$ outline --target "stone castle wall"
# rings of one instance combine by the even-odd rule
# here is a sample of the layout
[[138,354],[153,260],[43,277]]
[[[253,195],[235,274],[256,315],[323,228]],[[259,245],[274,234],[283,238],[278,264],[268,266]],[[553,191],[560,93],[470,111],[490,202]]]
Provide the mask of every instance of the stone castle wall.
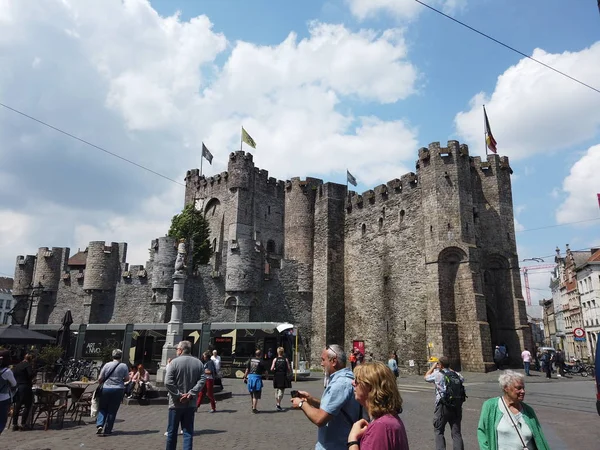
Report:
[[[386,360],[390,351],[397,351],[406,370],[421,371],[428,356],[446,354],[458,369],[484,371],[492,367],[492,345],[505,341],[511,355],[518,355],[527,337],[525,307],[522,299],[515,240],[509,160],[504,156],[470,157],[466,146],[450,140],[445,148],[436,143],[419,150],[415,173],[409,173],[360,194],[347,191],[346,186],[311,178],[280,181],[268,176],[268,172],[254,166],[252,155],[242,151],[231,153],[227,171],[207,177],[192,169],[186,175],[185,204],[195,204],[208,221],[214,253],[209,263],[187,277],[183,315],[186,322],[233,321],[288,321],[298,325],[313,363],[318,363],[321,350],[330,343],[339,343],[349,350],[354,340],[363,342],[375,359]],[[47,287],[34,306],[36,322],[59,323],[66,308],[71,309],[75,322],[124,323],[168,322],[169,318],[173,268],[176,255],[175,240],[164,237],[152,241],[147,266],[129,266],[126,262],[126,244],[93,242],[88,246],[85,270],[67,267],[69,249],[40,249],[37,256],[17,257],[14,292],[25,302],[29,285],[39,279]],[[407,366],[410,359],[416,362],[414,367]]]

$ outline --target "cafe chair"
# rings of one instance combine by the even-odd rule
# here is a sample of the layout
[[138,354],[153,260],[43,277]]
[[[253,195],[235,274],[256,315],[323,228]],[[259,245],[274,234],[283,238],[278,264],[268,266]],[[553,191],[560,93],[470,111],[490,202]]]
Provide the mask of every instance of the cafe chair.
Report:
[[34,416],[33,425],[41,418],[44,422],[44,429],[48,430],[51,423],[55,420],[62,429],[64,422],[64,418],[67,406],[64,398],[62,398],[58,393],[37,388],[39,389],[34,389],[34,402],[33,406],[34,410],[33,414]]
[[71,410],[71,420],[77,421],[77,416],[79,416],[78,424],[81,424],[82,419],[84,415],[90,414],[93,394],[97,387],[98,387],[98,383],[93,383],[87,385],[84,391],[80,396],[73,404]]

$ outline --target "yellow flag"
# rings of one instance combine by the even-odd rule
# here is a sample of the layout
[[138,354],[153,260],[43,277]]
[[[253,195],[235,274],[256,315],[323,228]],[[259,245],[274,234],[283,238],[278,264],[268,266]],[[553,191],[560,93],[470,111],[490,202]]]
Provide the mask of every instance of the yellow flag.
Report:
[[244,128],[242,126],[242,141],[253,148],[256,148],[256,144],[252,137],[248,134]]

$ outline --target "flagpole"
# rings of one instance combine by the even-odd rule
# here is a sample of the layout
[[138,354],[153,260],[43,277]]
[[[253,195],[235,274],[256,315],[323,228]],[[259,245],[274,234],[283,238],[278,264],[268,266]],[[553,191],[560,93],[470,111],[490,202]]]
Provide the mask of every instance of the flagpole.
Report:
[[202,176],[203,172],[203,168],[202,170],[203,165],[203,161],[204,157],[203,152],[204,154],[203,149],[202,147],[201,156],[200,172],[200,176]]
[[488,155],[487,138],[486,133],[487,135],[486,122],[486,118],[485,105],[483,105],[484,117],[484,146],[486,153],[486,158]]
[[[242,132],[241,130],[240,139],[240,151],[242,150],[243,136],[243,131]],[[242,125],[242,130],[243,130],[243,126]]]

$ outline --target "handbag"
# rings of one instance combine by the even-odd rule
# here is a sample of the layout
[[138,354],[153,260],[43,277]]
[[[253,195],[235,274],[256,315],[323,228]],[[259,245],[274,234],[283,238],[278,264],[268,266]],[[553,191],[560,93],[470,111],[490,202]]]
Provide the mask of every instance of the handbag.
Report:
[[118,363],[117,365],[113,367],[109,373],[107,375],[101,384],[100,383],[94,392],[94,398],[100,398],[102,394],[103,388],[103,386],[106,380],[109,379],[112,374],[121,363]]
[[508,408],[505,402],[503,397],[501,397],[502,402],[506,410],[510,420],[518,435],[520,439],[523,446],[523,450],[528,450],[528,448],[524,441],[524,440],[520,432],[520,430],[517,426],[512,417],[512,414]]

